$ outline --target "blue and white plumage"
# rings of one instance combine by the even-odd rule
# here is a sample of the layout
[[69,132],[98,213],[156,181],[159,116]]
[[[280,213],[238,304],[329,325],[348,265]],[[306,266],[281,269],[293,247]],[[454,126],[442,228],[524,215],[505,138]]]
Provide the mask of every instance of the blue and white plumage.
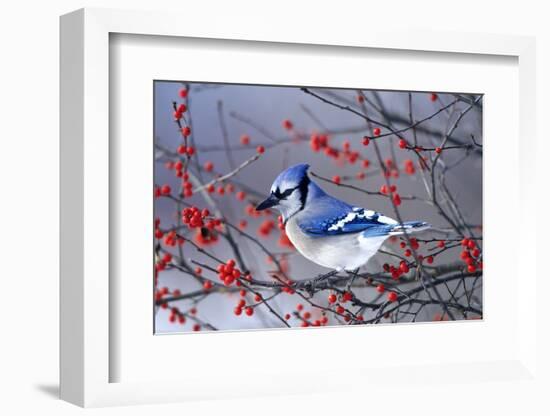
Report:
[[366,264],[373,255],[377,252],[388,237],[403,234],[404,230],[408,232],[424,230],[430,227],[427,223],[419,221],[406,222],[402,224],[393,219],[371,210],[352,206],[327,194],[307,176],[308,164],[298,164],[280,173],[273,183],[270,196],[255,209],[261,210],[273,207],[281,212],[288,237],[296,248],[302,255],[315,263],[331,269],[352,271]]

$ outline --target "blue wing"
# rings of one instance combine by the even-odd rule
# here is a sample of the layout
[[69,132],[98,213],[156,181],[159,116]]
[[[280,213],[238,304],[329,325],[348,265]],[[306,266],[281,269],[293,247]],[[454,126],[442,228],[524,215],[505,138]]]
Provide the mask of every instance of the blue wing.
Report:
[[353,207],[339,200],[327,196],[327,197],[316,201],[314,206],[308,207],[308,212],[300,218],[298,225],[302,231],[312,237],[332,236],[345,234],[362,232],[365,237],[388,235],[398,224],[398,222],[377,212],[357,207]]

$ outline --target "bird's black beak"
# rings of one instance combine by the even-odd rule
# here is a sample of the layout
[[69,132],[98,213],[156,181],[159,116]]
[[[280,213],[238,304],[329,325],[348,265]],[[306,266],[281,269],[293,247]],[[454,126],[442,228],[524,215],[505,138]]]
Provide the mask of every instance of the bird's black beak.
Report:
[[279,200],[274,195],[270,195],[267,199],[262,202],[256,207],[256,211],[261,211],[279,204]]

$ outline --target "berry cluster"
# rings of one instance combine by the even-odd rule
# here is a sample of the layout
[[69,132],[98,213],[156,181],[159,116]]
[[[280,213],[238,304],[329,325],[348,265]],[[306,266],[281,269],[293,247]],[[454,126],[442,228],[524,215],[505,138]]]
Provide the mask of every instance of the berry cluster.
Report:
[[[356,150],[352,150],[350,141],[345,139],[342,145],[342,149],[329,145],[329,135],[313,133],[310,137],[310,147],[312,151],[317,152],[323,151],[326,156],[331,158],[341,166],[347,163],[353,165],[360,160],[362,160],[360,153]],[[368,161],[362,165],[366,168],[371,163]]]
[[236,316],[240,316],[244,310],[245,315],[250,316],[254,315],[254,308],[258,305],[263,302],[263,296],[259,293],[254,294],[254,301],[257,304],[251,304],[247,305],[245,298],[248,292],[242,288],[239,292],[241,298],[238,302],[233,311]]
[[[205,227],[205,220],[210,214],[209,210],[205,208],[206,209],[200,210],[198,207],[195,206],[191,207],[187,207],[182,210],[182,222],[190,228],[198,228]],[[221,225],[221,220],[217,219],[212,219],[206,223],[206,228],[213,230],[216,226]]]
[[324,312],[314,320],[313,311],[309,311],[305,310],[304,305],[300,303],[296,305],[295,310],[292,314],[289,313],[285,314],[284,319],[288,321],[294,315],[300,322],[301,320],[300,326],[304,328],[307,327],[316,327],[325,326],[328,324],[329,320]]
[[383,184],[380,188],[380,193],[387,196],[391,197],[393,203],[397,206],[401,205],[402,201],[400,196],[397,192],[397,188],[396,185],[389,185]]
[[230,286],[242,276],[242,272],[237,268],[235,267],[236,263],[234,259],[229,259],[225,264],[221,264],[217,267],[218,277],[226,286]]
[[160,219],[156,218],[154,225],[154,235],[157,240],[163,240],[163,243],[167,246],[173,247],[177,245],[183,245],[185,241],[182,237],[177,235],[177,233],[173,230],[168,231],[166,233],[160,229]]
[[480,257],[481,253],[474,240],[465,238],[460,242],[463,249],[460,254],[460,257],[464,262],[467,266],[467,271],[470,273],[474,273],[478,269],[483,269],[483,263]]
[[265,238],[267,238],[275,228],[275,223],[272,219],[267,219],[262,222],[257,231],[259,236]]
[[163,196],[169,196],[171,193],[171,187],[167,184],[160,186],[156,186],[154,190],[154,194],[155,198],[159,198]]
[[180,103],[176,108],[173,115],[175,120],[180,120],[183,116],[183,114],[187,111],[187,107],[184,103]]

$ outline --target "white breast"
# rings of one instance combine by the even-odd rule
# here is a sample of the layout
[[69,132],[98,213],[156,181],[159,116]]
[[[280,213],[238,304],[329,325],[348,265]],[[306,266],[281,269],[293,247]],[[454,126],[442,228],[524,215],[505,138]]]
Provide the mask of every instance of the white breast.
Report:
[[315,263],[327,268],[339,270],[354,270],[366,264],[371,257],[376,253],[387,238],[387,236],[381,236],[366,238],[362,236],[362,233],[353,233],[336,236],[317,237],[313,238],[304,233],[297,225],[297,216],[293,216],[286,224],[286,232],[289,238],[298,251],[305,257]]

